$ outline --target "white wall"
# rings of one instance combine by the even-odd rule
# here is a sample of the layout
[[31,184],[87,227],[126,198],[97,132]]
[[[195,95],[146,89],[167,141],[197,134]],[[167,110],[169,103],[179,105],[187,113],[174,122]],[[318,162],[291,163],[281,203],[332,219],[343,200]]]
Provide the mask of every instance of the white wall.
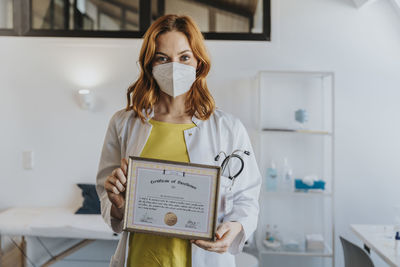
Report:
[[[273,31],[272,42],[206,41],[213,65],[209,78],[209,85],[219,107],[238,116],[251,130],[254,125],[255,100],[251,98],[255,91],[253,81],[258,70],[326,70],[336,72],[336,222],[336,233],[358,242],[349,229],[350,223],[392,223],[394,216],[391,207],[400,201],[398,190],[400,184],[398,166],[398,153],[400,146],[398,139],[400,107],[398,103],[400,96],[400,20],[388,0],[380,0],[359,10],[355,8],[351,0],[322,1],[318,0],[273,0]],[[141,43],[138,39],[27,38],[0,37],[0,120],[2,124],[0,134],[0,209],[13,206],[77,206],[80,200],[79,192],[73,185],[77,182],[94,182],[100,151],[108,120],[114,111],[125,106],[125,91],[129,84],[135,80],[138,72],[136,64]],[[75,91],[81,88],[92,88],[97,98],[97,107],[93,112],[83,111],[78,107],[74,98]],[[36,167],[32,171],[23,170],[21,160],[23,150],[34,150]],[[336,247],[337,266],[343,266],[341,247],[338,241]],[[375,256],[378,266],[384,266]]]

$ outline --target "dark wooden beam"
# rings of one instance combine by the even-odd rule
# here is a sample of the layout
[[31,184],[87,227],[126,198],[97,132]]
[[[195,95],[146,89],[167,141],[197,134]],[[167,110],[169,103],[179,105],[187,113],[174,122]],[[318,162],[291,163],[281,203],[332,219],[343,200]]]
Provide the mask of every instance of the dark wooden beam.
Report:
[[79,17],[77,5],[77,0],[74,0],[73,5],[73,28],[74,30],[81,29],[81,27],[79,27]]
[[140,31],[144,33],[147,30],[151,23],[151,2],[148,0],[140,0],[139,3],[140,14],[139,21],[139,27]]
[[64,0],[64,29],[67,30],[69,29],[70,22],[69,20],[69,16],[70,4],[69,0]]
[[214,8],[209,8],[209,20],[208,18],[209,22],[209,27],[208,31],[211,32],[216,32],[216,13]]
[[157,17],[160,17],[164,15],[165,13],[165,0],[158,0],[157,5]]
[[126,29],[126,9],[121,9],[121,29],[124,30]]
[[54,29],[54,20],[55,8],[55,4],[54,0],[51,0],[50,3],[49,9],[50,13],[49,11],[50,19],[49,19],[50,21],[50,29]]
[[250,17],[252,18],[249,18],[249,33],[251,33],[254,26],[254,17]]

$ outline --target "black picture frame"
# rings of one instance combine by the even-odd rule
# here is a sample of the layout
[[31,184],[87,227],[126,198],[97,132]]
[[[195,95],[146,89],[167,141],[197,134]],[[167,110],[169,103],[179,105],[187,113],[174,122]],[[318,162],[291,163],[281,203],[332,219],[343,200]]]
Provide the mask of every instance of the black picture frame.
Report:
[[0,36],[18,36],[17,32],[13,29],[6,29],[0,28]]
[[[47,37],[67,37],[112,38],[142,38],[145,32],[151,23],[151,2],[148,0],[139,0],[139,23],[140,31],[134,31],[121,30],[117,31],[107,31],[101,30],[97,31],[77,30],[61,30],[33,29],[32,16],[32,0],[14,0],[14,29],[0,29],[0,36],[24,36]],[[263,0],[263,33],[244,33],[222,32],[204,32],[203,35],[206,40],[241,40],[264,41],[271,41],[271,0]],[[159,0],[159,6],[158,11],[160,15],[164,13],[164,0]],[[70,5],[68,0],[64,0],[66,4]],[[205,2],[209,0],[201,0]]]

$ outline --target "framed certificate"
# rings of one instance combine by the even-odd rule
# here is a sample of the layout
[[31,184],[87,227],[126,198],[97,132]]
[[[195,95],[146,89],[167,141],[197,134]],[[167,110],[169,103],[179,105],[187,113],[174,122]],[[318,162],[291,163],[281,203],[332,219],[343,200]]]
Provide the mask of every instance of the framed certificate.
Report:
[[127,231],[148,233],[192,239],[215,240],[215,235],[219,194],[220,167],[207,165],[151,159],[138,157],[130,157],[128,166],[124,225],[123,229]]

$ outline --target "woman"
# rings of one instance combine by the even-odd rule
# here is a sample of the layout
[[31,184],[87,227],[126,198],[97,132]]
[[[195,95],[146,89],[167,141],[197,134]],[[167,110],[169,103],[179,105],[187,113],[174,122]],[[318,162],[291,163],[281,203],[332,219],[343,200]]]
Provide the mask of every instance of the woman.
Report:
[[166,15],[154,22],[146,32],[140,54],[141,73],[138,79],[128,90],[127,97],[128,101],[127,108],[116,113],[110,121],[103,148],[97,178],[97,189],[101,202],[102,216],[115,232],[122,232],[123,209],[125,201],[124,194],[126,182],[127,160],[128,156],[138,156],[213,165],[220,165],[223,158],[216,162],[215,157],[222,151],[230,153],[237,149],[250,151],[250,155],[242,155],[246,166],[232,187],[230,178],[222,176],[220,191],[222,195],[218,212],[218,227],[216,233],[217,241],[187,240],[140,233],[131,234],[124,232],[109,266],[141,266],[196,267],[235,266],[233,254],[240,252],[246,240],[254,231],[257,225],[258,207],[258,197],[261,180],[250,142],[245,128],[238,119],[215,108],[215,103],[207,88],[206,77],[210,69],[210,61],[207,55],[202,34],[191,18],[186,16]]

